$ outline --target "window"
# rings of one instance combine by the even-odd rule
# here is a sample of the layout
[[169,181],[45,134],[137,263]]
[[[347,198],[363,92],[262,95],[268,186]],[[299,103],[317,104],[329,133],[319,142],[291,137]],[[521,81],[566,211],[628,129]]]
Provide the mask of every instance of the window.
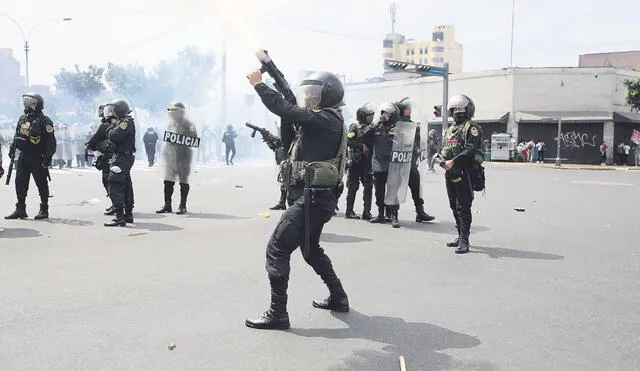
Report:
[[420,48],[419,52],[421,55],[424,54],[424,49],[422,48]]
[[435,63],[443,63],[444,61],[445,60],[441,57],[436,57],[432,59],[432,62]]
[[386,39],[384,40],[383,41],[383,48],[392,48],[393,46],[393,40],[391,39]]
[[432,40],[435,41],[444,41],[444,33],[442,32],[435,32],[433,33],[432,34]]
[[436,47],[432,47],[432,51],[435,52],[444,52],[444,47],[442,46],[434,46]]
[[384,53],[383,56],[384,58],[388,59],[393,58],[393,53],[387,52],[388,53]]

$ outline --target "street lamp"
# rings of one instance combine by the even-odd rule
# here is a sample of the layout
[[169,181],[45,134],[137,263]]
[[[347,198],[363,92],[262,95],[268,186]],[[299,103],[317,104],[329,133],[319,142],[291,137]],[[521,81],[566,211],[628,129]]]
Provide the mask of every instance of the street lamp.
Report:
[[25,32],[18,22],[13,18],[7,14],[3,13],[0,13],[0,16],[3,16],[8,19],[16,25],[20,31],[24,42],[25,60],[25,83],[27,88],[30,86],[29,81],[29,54],[30,48],[29,43],[33,30],[42,24],[47,23],[53,21],[60,21],[64,22],[71,21],[73,18],[67,17],[60,19],[57,18],[45,20],[38,23],[30,28],[28,33],[25,37]]

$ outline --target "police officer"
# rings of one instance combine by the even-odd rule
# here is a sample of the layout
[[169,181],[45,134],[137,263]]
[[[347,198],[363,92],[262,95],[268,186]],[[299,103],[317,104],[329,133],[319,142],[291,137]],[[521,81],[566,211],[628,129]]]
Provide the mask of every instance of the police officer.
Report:
[[[96,160],[94,166],[101,171],[102,177],[101,176],[102,183],[107,193],[107,197],[109,197],[109,191],[108,180],[110,172],[109,160],[113,157],[113,143],[108,138],[108,132],[115,123],[117,121],[112,119],[113,123],[105,119],[104,112],[103,112],[105,105],[100,105],[98,109],[98,117],[101,119],[101,123],[96,132],[89,140],[85,146],[85,150],[99,151],[101,153]],[[105,210],[105,215],[115,215],[115,210],[113,204]]]
[[433,156],[438,152],[438,141],[437,134],[436,130],[431,129],[429,133],[427,141],[427,156],[429,169],[431,172],[435,172],[434,166],[434,162],[432,160]]
[[472,121],[475,110],[474,102],[467,95],[456,95],[449,100],[449,112],[455,121],[447,130],[443,139],[443,146],[440,153],[445,161],[442,165],[445,170],[446,187],[450,206],[453,212],[459,237],[446,245],[450,247],[457,247],[454,253],[463,254],[469,252],[469,238],[472,219],[471,207],[474,196],[470,176],[470,170],[476,160],[476,155],[482,144],[482,134],[481,127]]
[[[330,220],[337,203],[336,186],[340,181],[346,160],[346,130],[340,108],[344,94],[342,84],[335,74],[324,72],[316,72],[303,81],[298,91],[297,106],[288,102],[278,93],[262,82],[260,70],[254,70],[247,77],[269,110],[282,118],[281,130],[284,149],[292,148],[290,158],[282,162],[280,174],[288,188],[288,199],[294,202],[283,214],[268,243],[266,267],[271,287],[271,304],[268,310],[256,319],[247,319],[245,323],[248,327],[266,329],[285,329],[290,327],[287,309],[287,291],[290,269],[290,256],[296,248],[301,247],[304,259],[322,279],[329,289],[331,295],[327,299],[313,301],[313,306],[322,309],[344,312],[349,310],[348,298],[333,268],[331,261],[319,244],[319,240],[324,224]],[[303,196],[305,185],[300,173],[316,174],[306,182],[311,190],[312,203],[305,205]],[[309,230],[305,232],[305,207],[309,208]],[[309,247],[305,249],[305,233],[309,234]],[[310,172],[311,168],[304,168],[313,161],[316,171]]]
[[135,160],[135,126],[133,118],[129,114],[131,111],[128,104],[125,101],[117,100],[112,103],[105,105],[103,110],[106,121],[113,125],[107,130],[107,136],[113,147],[113,154],[108,166],[110,171],[108,179],[109,193],[115,212],[115,218],[110,223],[104,223],[105,226],[124,226],[128,223],[134,223],[132,212],[134,199],[133,194],[133,190],[130,172]]
[[[409,185],[416,212],[415,222],[426,222],[434,220],[436,218],[424,212],[424,200],[420,196],[420,173],[418,169],[418,163],[420,155],[421,138],[420,135],[420,126],[417,124],[416,129],[409,179]],[[398,108],[400,119],[399,121],[412,122],[411,118],[412,106],[410,99],[407,97],[395,103]]]
[[[180,202],[178,210],[176,214],[181,215],[187,212],[186,205],[188,194],[190,189],[189,180],[193,157],[193,149],[187,146],[175,143],[166,143],[162,155],[164,167],[164,206],[155,213],[172,213],[172,197],[176,180],[178,180],[180,187]],[[170,104],[167,109],[171,122],[168,127],[167,131],[192,137],[197,137],[197,133],[195,125],[185,118],[185,107],[183,103],[177,102]]]
[[25,203],[31,176],[33,177],[39,192],[41,202],[39,211],[35,218],[37,220],[49,218],[48,207],[49,189],[48,185],[49,167],[56,150],[56,141],[53,124],[49,118],[43,114],[44,102],[43,98],[37,93],[27,93],[22,96],[24,108],[24,114],[20,118],[17,125],[15,135],[9,151],[9,156],[13,161],[16,150],[20,150],[16,165],[15,183],[17,198],[16,210],[4,219],[23,219],[28,217]]
[[156,146],[158,139],[158,135],[152,127],[149,127],[143,137],[143,142],[145,147],[145,151],[147,155],[149,166],[150,167],[154,166],[156,150]]
[[396,124],[399,118],[398,108],[391,102],[382,103],[378,109],[380,116],[379,120],[365,129],[363,136],[365,140],[365,144],[373,150],[372,159],[372,165],[375,193],[376,204],[378,208],[378,216],[370,221],[372,223],[386,223],[391,222],[394,228],[399,228],[398,213],[399,205],[385,205],[385,194],[389,165],[391,161],[392,146],[395,135]]
[[351,124],[347,135],[348,155],[347,198],[346,200],[347,204],[345,216],[348,219],[360,219],[353,209],[356,195],[360,183],[364,186],[363,195],[364,208],[361,219],[368,220],[372,218],[371,211],[373,180],[371,169],[371,154],[367,146],[365,146],[363,137],[364,131],[373,121],[375,110],[371,104],[367,103],[358,109],[356,113],[357,122]]

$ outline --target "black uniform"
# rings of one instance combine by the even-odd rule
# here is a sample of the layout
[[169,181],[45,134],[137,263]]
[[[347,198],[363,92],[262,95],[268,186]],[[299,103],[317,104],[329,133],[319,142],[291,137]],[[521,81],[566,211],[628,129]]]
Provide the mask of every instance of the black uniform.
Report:
[[363,135],[368,146],[373,152],[371,163],[375,188],[375,194],[376,204],[378,208],[378,218],[373,219],[372,222],[377,223],[391,221],[384,218],[386,208],[387,215],[392,215],[399,210],[399,205],[385,205],[385,195],[388,172],[391,159],[393,141],[395,136],[396,124],[396,120],[386,122],[372,125],[366,128]]
[[156,150],[156,144],[158,140],[158,136],[156,132],[152,130],[148,130],[143,137],[143,141],[145,146],[145,150],[148,158],[148,162],[150,167],[154,165]]
[[116,218],[113,223],[106,223],[105,226],[120,225],[124,225],[122,221],[126,219],[126,223],[133,223],[132,211],[134,203],[134,198],[132,182],[130,172],[135,160],[135,126],[133,118],[127,115],[108,129],[108,139],[113,143],[114,147],[112,159],[109,162],[110,173],[108,178],[109,192],[110,197],[115,210]]
[[102,173],[102,183],[107,193],[107,197],[109,194],[108,179],[110,171],[109,161],[113,155],[110,141],[108,139],[107,132],[112,125],[107,122],[102,122],[98,128],[95,134],[91,137],[87,143],[87,149],[94,151],[100,151],[101,155],[96,160],[96,166]]
[[446,186],[450,207],[456,222],[459,237],[456,242],[449,244],[456,247],[460,243],[462,253],[468,251],[468,242],[472,219],[471,209],[474,193],[471,185],[470,170],[475,160],[476,151],[482,147],[482,134],[480,126],[469,120],[458,124],[455,123],[447,129],[443,142],[443,146],[440,153],[445,160],[453,160],[455,164],[453,168],[445,173]]
[[371,219],[371,210],[373,183],[373,176],[371,168],[371,150],[364,151],[364,132],[368,124],[359,121],[352,124],[349,128],[347,139],[349,161],[347,181],[347,205],[346,212],[348,218],[350,213],[353,214],[353,208],[357,191],[361,182],[363,186],[363,219]]
[[15,183],[17,199],[16,210],[5,219],[22,219],[27,217],[26,210],[26,200],[30,179],[32,175],[39,192],[41,203],[39,212],[35,219],[44,219],[48,217],[48,202],[49,194],[48,179],[52,158],[56,151],[56,139],[54,133],[53,123],[40,109],[35,112],[30,112],[21,116],[18,122],[13,142],[10,151],[10,157],[14,156],[16,150],[20,151],[16,165]]
[[[305,220],[304,185],[302,181],[288,187],[288,200],[291,205],[283,214],[268,242],[266,256],[266,267],[272,291],[271,300],[271,308],[258,319],[250,319],[246,321],[246,326],[261,328],[289,328],[289,322],[286,310],[288,281],[290,272],[290,256],[299,247],[305,246]],[[331,160],[335,158],[341,146],[345,128],[340,110],[334,109],[323,109],[317,110],[298,107],[285,100],[279,93],[262,83],[254,86],[267,109],[283,119],[282,138],[286,149],[290,145],[290,139],[291,123],[296,123],[301,131],[299,145],[296,152],[292,154],[296,161],[310,162]],[[347,297],[328,257],[320,246],[319,241],[324,226],[332,217],[338,201],[335,187],[312,190],[312,201],[309,207],[309,251],[303,253],[304,259],[325,282],[332,294],[324,301],[314,301],[313,305],[318,308],[342,311],[348,311],[348,302]]]
[[233,161],[236,154],[236,150],[235,141],[237,134],[230,125],[227,129],[223,134],[222,141],[225,145],[225,157],[227,165],[233,165]]

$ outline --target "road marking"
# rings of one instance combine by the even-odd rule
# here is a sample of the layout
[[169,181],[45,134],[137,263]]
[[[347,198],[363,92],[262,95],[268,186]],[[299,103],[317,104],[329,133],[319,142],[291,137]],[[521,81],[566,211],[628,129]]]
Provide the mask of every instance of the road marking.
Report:
[[401,371],[406,371],[406,365],[405,360],[403,356],[399,356],[400,368]]
[[576,184],[600,185],[609,186],[635,186],[635,184],[627,183],[610,182],[598,181],[571,181],[571,183]]

